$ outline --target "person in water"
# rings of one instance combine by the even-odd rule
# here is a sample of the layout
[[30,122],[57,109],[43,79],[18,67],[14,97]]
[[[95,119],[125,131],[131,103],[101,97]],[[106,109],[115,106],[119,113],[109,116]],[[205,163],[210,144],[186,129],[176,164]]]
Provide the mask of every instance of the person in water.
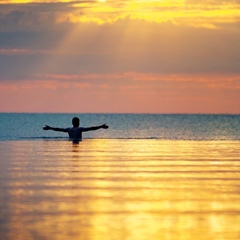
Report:
[[72,123],[73,127],[71,128],[61,128],[51,127],[47,125],[44,125],[46,126],[42,128],[45,130],[50,130],[62,132],[67,132],[69,136],[69,139],[74,140],[81,141],[82,139],[82,132],[92,131],[95,130],[102,129],[106,129],[109,127],[105,124],[99,126],[85,127],[79,127],[80,125],[80,119],[76,117],[75,116],[72,120]]

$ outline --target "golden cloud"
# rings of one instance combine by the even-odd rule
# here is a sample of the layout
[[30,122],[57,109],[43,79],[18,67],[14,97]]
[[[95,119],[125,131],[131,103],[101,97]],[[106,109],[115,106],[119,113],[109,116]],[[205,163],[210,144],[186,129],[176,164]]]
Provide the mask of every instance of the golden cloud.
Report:
[[0,3],[1,7],[5,13],[8,18],[14,17],[16,21],[16,16],[11,16],[14,12],[14,8],[23,13],[22,16],[22,22],[24,19],[28,20],[34,12],[38,17],[38,21],[48,21],[51,17],[51,22],[60,23],[68,22],[75,23],[82,23],[91,22],[99,24],[110,24],[124,18],[135,19],[158,23],[169,22],[177,24],[195,26],[193,27],[216,28],[219,23],[240,22],[240,2],[238,1],[210,1],[200,1],[190,0],[186,1],[182,0],[170,1],[165,0],[159,1],[142,1],[132,0],[126,1],[120,0],[116,1],[41,1],[19,0],[5,0]]

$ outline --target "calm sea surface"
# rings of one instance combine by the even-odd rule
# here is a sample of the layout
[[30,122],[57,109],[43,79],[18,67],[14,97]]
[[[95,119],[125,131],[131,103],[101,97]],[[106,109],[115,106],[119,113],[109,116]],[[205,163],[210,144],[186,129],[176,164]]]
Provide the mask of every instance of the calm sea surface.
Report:
[[[192,240],[240,240],[240,115],[142,115],[120,114],[10,114],[0,114],[0,240],[80,239],[79,240]],[[77,144],[68,140],[66,134],[52,131],[43,131],[42,127],[46,124],[57,127],[69,127],[73,116],[81,117],[81,126],[92,126],[107,123],[110,129],[85,133],[83,141]]]
[[28,114],[0,113],[0,140],[34,140],[52,138],[66,140],[66,134],[57,132],[47,131],[43,131],[42,128],[45,124],[57,127],[71,127],[71,119],[76,116],[81,118],[81,126],[86,127],[100,125],[104,123],[108,124],[110,128],[107,131],[103,130],[85,133],[84,138],[125,139],[152,139],[175,140],[240,140],[240,115],[197,115],[171,114],[167,115],[141,114]]

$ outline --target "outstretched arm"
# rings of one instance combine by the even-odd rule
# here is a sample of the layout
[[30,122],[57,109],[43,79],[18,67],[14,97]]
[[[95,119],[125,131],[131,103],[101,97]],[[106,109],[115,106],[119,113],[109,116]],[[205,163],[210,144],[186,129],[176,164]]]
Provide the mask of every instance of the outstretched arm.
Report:
[[67,130],[63,128],[59,128],[51,127],[47,125],[46,124],[44,128],[43,126],[43,130],[50,130],[62,132],[67,132]]
[[85,132],[95,130],[102,129],[106,129],[109,127],[105,124],[102,124],[104,125],[90,127],[86,128],[84,128],[83,132]]

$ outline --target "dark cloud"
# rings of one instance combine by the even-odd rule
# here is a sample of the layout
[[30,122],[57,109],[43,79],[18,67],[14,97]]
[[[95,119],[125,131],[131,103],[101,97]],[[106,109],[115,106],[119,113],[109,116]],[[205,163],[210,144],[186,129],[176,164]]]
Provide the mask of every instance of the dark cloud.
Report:
[[[67,17],[68,13],[74,14],[81,15],[85,7],[80,5],[87,2],[85,1],[77,1],[73,2],[64,3],[66,2],[48,3],[38,3],[16,4],[1,4],[0,13],[0,31],[5,31],[27,30],[31,29],[32,30],[39,30],[43,27],[51,26],[57,23],[58,20],[61,16],[67,23]],[[74,4],[80,4],[78,8],[74,7]]]
[[[25,29],[34,28],[38,28],[42,25],[52,25],[59,21],[60,17],[62,22],[69,22],[68,15],[69,14],[80,17],[78,16],[84,15],[86,10],[90,9],[100,2],[94,1],[88,0],[90,1],[81,1],[61,2],[37,3],[13,4],[0,4],[0,30],[8,31],[12,29],[14,30],[25,27]],[[126,1],[108,1],[108,4],[117,9],[118,9],[124,6]],[[114,12],[111,13],[114,14]]]
[[19,49],[40,50],[44,50],[53,49],[59,41],[60,40],[67,34],[67,29],[63,30],[65,31],[60,31],[56,30],[50,31],[47,27],[47,29],[40,31],[18,31],[4,32],[0,32],[0,49]]

